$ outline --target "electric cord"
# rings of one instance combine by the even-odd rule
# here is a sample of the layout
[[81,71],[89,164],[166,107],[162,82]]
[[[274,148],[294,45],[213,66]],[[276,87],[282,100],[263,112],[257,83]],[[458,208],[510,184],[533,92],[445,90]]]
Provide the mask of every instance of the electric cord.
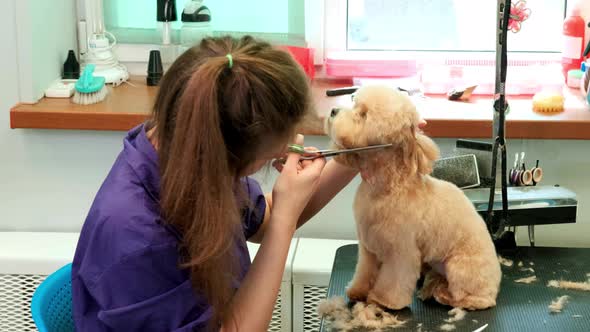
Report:
[[[120,64],[113,51],[114,46],[117,44],[116,38],[111,32],[105,31],[103,35],[99,34],[93,34],[93,36],[88,39],[88,51],[84,56],[84,60],[85,64],[95,64],[98,75],[102,72],[109,72],[109,77],[104,77],[107,79],[107,83],[111,83],[115,86],[117,86],[128,80],[129,76],[126,66]],[[107,46],[101,46],[100,43],[106,41]],[[109,40],[108,35],[111,39]]]

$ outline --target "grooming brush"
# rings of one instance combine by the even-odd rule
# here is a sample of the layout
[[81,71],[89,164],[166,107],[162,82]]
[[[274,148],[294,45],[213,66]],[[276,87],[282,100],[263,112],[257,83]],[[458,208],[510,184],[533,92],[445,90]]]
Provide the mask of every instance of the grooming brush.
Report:
[[481,186],[487,186],[491,184],[491,179],[489,176],[491,173],[491,161],[492,157],[491,153],[492,151],[493,145],[487,142],[475,141],[471,140],[457,139],[455,149],[453,154],[458,155],[462,155],[473,154],[476,158],[478,171],[480,175]]
[[539,160],[536,161],[536,166],[531,170],[533,185],[534,186],[541,181],[543,176],[543,172],[542,168],[539,167]]
[[442,158],[436,161],[434,164],[432,176],[438,179],[450,182],[454,184],[461,189],[471,188],[480,186],[480,177],[475,154],[465,155],[452,157]]
[[87,64],[80,78],[76,83],[75,86],[76,91],[73,98],[73,103],[85,105],[94,104],[102,101],[106,98],[108,91],[105,85],[105,77],[94,77],[93,74],[95,67],[93,64]]
[[564,98],[562,94],[558,92],[540,92],[535,94],[532,101],[533,105],[533,111],[541,113],[558,113],[564,111]]

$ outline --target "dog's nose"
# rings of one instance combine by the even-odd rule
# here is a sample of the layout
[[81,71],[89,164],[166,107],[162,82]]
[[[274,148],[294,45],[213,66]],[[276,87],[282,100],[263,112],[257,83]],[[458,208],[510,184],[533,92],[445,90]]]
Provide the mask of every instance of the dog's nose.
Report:
[[340,109],[338,108],[333,108],[331,111],[331,112],[330,116],[333,117],[334,117],[339,113]]

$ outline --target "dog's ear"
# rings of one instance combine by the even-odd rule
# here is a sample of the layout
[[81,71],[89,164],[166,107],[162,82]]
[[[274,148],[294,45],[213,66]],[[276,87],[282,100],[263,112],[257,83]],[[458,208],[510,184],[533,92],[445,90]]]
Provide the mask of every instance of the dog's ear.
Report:
[[431,174],[433,170],[433,164],[439,157],[440,152],[436,144],[428,137],[420,133],[416,134],[417,166],[417,171],[422,174]]

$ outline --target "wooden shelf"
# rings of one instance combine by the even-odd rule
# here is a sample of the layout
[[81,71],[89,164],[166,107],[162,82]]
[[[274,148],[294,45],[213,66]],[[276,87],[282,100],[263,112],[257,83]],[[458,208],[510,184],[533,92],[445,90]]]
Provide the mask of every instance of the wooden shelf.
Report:
[[[68,99],[53,99],[45,98],[35,104],[18,104],[10,110],[11,128],[75,129],[88,130],[111,130],[126,131],[149,118],[157,88],[146,86],[144,78],[132,78],[131,83],[110,89],[110,94],[104,102],[88,106],[81,106],[73,103]],[[562,113],[551,115],[536,114],[532,110],[530,98],[509,98],[510,112],[507,117],[507,137],[512,138],[537,139],[590,139],[590,111],[577,91],[565,88],[564,93],[566,100],[566,110]],[[421,114],[428,122],[425,132],[432,137],[465,138],[490,138],[492,131],[493,98],[475,98],[470,102],[450,102],[443,96],[429,96],[420,100],[418,106]],[[311,85],[316,108],[311,117],[303,122],[299,131],[307,135],[323,135],[323,120],[334,106],[351,106],[351,96],[325,97],[325,89],[342,87],[350,84],[324,81],[316,81]]]

